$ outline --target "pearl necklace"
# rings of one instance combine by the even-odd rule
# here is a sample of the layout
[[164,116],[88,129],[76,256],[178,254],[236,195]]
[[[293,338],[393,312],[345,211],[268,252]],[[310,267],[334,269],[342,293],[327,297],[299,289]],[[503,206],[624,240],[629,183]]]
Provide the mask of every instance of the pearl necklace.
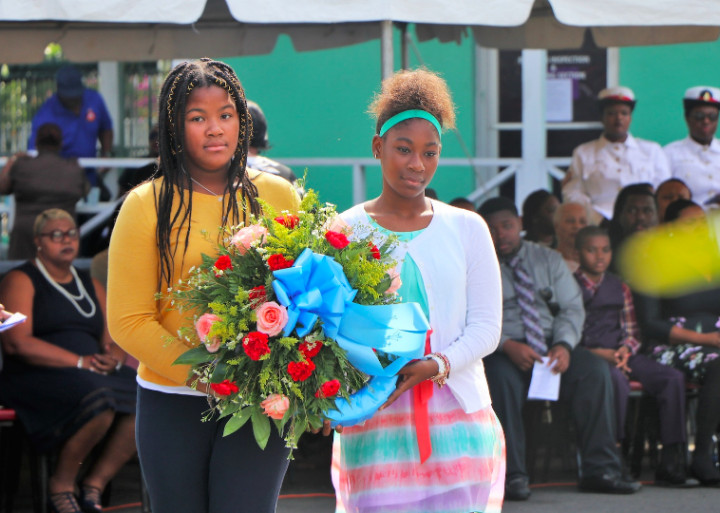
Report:
[[[73,277],[80,295],[74,295],[69,292],[52,278],[38,257],[35,261],[37,267],[46,280],[67,299],[71,302],[77,311],[85,318],[90,318],[94,316],[96,312],[96,306],[94,302],[83,285],[73,266],[70,267],[70,271]],[[78,303],[84,299],[90,304],[90,312],[85,312]]]
[[219,195],[221,194],[216,193],[192,177],[190,177],[191,181],[198,185],[199,186],[212,195],[218,198],[218,201],[222,201],[224,195]]

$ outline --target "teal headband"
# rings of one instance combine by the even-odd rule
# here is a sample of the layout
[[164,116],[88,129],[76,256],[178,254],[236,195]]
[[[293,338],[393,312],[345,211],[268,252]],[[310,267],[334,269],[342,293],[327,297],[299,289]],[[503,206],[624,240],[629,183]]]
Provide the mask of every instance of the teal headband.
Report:
[[427,111],[414,109],[416,110],[409,110],[398,113],[386,121],[382,126],[378,135],[381,137],[391,128],[401,122],[413,118],[420,118],[431,122],[438,132],[440,138],[442,133],[441,125],[435,117]]

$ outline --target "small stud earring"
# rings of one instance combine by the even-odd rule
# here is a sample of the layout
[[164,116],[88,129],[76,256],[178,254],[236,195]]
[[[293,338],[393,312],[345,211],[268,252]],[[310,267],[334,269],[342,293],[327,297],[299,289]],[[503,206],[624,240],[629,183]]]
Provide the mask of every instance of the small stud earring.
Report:
[[374,155],[374,159],[375,157],[377,160],[378,156],[376,152]]

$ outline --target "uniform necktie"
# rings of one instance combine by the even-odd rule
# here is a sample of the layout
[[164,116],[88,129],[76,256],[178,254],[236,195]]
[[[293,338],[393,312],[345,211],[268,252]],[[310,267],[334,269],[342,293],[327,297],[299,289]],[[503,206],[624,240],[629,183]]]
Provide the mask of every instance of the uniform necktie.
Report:
[[521,260],[518,254],[510,260],[509,265],[513,272],[513,276],[514,288],[521,313],[521,317],[525,330],[525,339],[529,346],[539,354],[543,355],[547,354],[547,348],[543,331],[540,322],[540,316],[535,304],[534,295],[534,284],[532,278],[529,274],[521,265]]

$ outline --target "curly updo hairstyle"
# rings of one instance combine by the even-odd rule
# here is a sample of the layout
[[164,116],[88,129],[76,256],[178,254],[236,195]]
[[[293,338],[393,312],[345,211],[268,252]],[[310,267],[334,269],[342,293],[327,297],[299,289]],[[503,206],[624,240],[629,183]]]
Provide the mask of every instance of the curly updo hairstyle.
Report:
[[376,118],[376,133],[379,133],[382,126],[387,120],[399,113],[408,110],[423,110],[433,115],[439,122],[443,129],[453,129],[455,125],[455,109],[450,92],[446,83],[439,75],[423,68],[412,70],[401,70],[382,82],[382,90],[377,94],[369,107],[368,112]]

